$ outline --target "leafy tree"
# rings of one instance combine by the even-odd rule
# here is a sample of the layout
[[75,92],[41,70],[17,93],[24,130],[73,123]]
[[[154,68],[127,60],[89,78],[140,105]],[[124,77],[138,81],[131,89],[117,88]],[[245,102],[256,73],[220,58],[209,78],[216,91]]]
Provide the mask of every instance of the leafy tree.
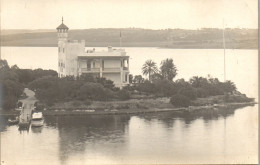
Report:
[[177,74],[177,69],[173,62],[173,59],[169,58],[171,59],[166,58],[168,59],[162,61],[161,63],[161,67],[160,68],[162,76],[166,79],[172,81],[173,79]]
[[178,88],[185,87],[189,87],[190,85],[190,83],[185,81],[183,78],[181,79],[179,79],[175,81],[175,86]]
[[155,73],[151,75],[151,81],[154,82],[159,81],[157,80],[162,80],[165,78],[159,73]]
[[125,100],[130,99],[130,94],[127,90],[123,89],[121,91],[120,89],[117,93],[118,98],[122,100]]
[[148,75],[148,78],[150,82],[150,76],[153,74],[158,72],[158,70],[157,66],[155,62],[151,60],[147,60],[143,66],[142,68],[142,72],[144,75]]
[[195,100],[197,98],[197,94],[195,89],[193,87],[189,86],[189,87],[180,88],[178,91],[178,94],[185,96],[192,100]]
[[220,85],[223,91],[226,92],[232,92],[236,90],[237,89],[235,84],[234,83],[230,81],[227,81],[225,82]]
[[192,86],[196,88],[202,87],[206,84],[208,83],[206,78],[195,76],[191,78],[190,81],[189,81]]
[[0,60],[0,69],[2,70],[6,70],[10,69],[10,68],[7,61],[5,60]]
[[114,82],[111,80],[109,80],[103,77],[101,78],[97,77],[96,80],[96,82],[102,84],[104,87],[109,89],[114,90],[115,86]]
[[18,76],[14,70],[10,69],[10,68],[6,60],[0,60],[0,90],[1,88],[0,97],[0,108],[4,108],[2,109],[7,110],[14,108],[15,108],[16,104],[16,103],[23,92],[23,87],[19,80]]
[[93,74],[85,73],[83,74],[81,74],[79,78],[79,80],[87,82],[95,82],[96,81],[94,75]]
[[144,78],[140,75],[135,75],[137,76],[134,76],[133,82],[136,83],[138,83],[139,84],[144,82]]
[[156,90],[156,85],[155,84],[150,82],[150,81],[147,80],[142,83],[138,84],[137,83],[137,88],[135,88],[139,91],[149,93],[154,93],[158,90]]
[[160,95],[166,96],[168,97],[174,95],[172,94],[176,94],[176,90],[175,90],[173,82],[166,79],[161,79],[154,81],[155,87],[153,88],[157,90],[157,93],[162,94]]
[[82,86],[80,87],[79,92],[79,96],[82,98],[80,99],[97,100],[106,100],[108,99],[108,95],[107,95],[108,93],[101,84],[97,83],[87,82]]

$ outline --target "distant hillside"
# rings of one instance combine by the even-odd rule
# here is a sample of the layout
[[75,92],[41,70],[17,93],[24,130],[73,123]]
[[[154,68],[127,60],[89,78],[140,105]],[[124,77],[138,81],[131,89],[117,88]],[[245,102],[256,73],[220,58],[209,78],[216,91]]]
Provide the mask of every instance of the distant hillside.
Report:
[[[108,28],[106,29],[96,29],[74,30],[69,30],[69,40],[79,40],[83,39],[86,40],[86,46],[94,47],[103,46],[119,46],[120,34],[120,30],[122,35],[122,46],[127,47],[153,47],[184,48],[202,48],[223,49],[223,29],[214,29],[208,28],[197,30],[172,29],[160,30],[155,30],[134,28],[118,29]],[[55,30],[41,30],[1,30],[1,46],[57,46],[57,34]],[[226,49],[258,49],[258,29],[225,29],[225,33]]]

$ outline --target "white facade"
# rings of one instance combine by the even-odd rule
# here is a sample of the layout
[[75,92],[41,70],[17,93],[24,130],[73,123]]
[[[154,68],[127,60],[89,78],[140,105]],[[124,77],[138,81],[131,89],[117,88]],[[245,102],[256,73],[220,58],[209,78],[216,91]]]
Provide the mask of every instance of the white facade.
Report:
[[71,42],[68,39],[68,26],[64,25],[62,20],[62,24],[57,28],[58,36],[58,73],[59,77],[72,76],[79,76],[82,74],[87,73],[95,75],[95,76],[104,77],[113,81],[114,81],[116,87],[122,87],[129,84],[129,56],[127,56],[124,49],[113,49],[109,46],[107,51],[102,51],[98,52],[94,49],[85,51],[85,41],[83,40],[79,41],[75,40]]

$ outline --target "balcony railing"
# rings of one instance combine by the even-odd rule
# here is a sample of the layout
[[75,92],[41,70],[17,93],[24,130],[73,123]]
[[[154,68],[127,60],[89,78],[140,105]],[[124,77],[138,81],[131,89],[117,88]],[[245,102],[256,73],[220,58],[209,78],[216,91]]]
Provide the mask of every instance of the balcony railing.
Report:
[[121,71],[120,68],[103,68],[103,72],[120,72]]
[[[100,68],[80,68],[80,72],[85,72],[86,73],[91,72],[89,73],[94,72],[100,72]],[[120,72],[121,70],[121,68],[102,68],[102,72]],[[126,70],[128,70],[127,68]]]
[[100,68],[81,68],[81,70],[80,68],[81,72],[99,72],[100,70]]

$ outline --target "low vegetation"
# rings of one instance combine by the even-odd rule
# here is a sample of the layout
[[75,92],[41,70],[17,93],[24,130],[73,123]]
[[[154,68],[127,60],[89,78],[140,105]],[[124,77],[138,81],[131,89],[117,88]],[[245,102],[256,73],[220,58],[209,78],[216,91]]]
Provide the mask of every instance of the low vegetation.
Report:
[[[98,105],[97,102],[104,102],[107,104],[101,106],[101,109],[106,109],[106,105],[110,102],[109,109],[129,109],[133,108],[138,109],[146,109],[150,106],[160,108],[183,107],[187,107],[191,105],[196,106],[229,102],[249,102],[254,101],[236,91],[236,86],[232,81],[220,82],[217,78],[207,77],[207,78],[195,76],[188,81],[183,79],[173,80],[177,74],[177,68],[172,59],[166,59],[161,62],[160,67],[157,67],[156,63],[149,59],[143,66],[143,74],[148,76],[148,79],[143,78],[142,75],[130,76],[130,84],[122,89],[117,88],[112,81],[105,78],[95,77],[90,74],[83,74],[78,77],[69,76],[61,78],[58,77],[56,72],[52,70],[46,70],[38,69],[34,70],[26,69],[21,69],[16,66],[9,67],[5,60],[1,60],[0,79],[2,93],[1,106],[4,109],[14,109],[18,100],[22,96],[24,87],[27,87],[36,92],[36,98],[40,101],[36,108],[41,109],[47,106],[52,107],[64,105],[75,107],[81,108],[86,107],[92,107],[94,102]],[[119,104],[120,101],[123,105]],[[115,105],[113,102],[117,102]],[[151,101],[154,103],[149,103]]]
[[1,109],[8,110],[15,108],[17,102],[19,98],[23,98],[24,97],[23,93],[24,87],[29,84],[28,83],[37,79],[41,77],[49,75],[53,76],[57,76],[57,72],[56,72],[52,70],[46,70],[38,69],[34,70],[26,69],[21,69],[15,65],[10,67],[7,62],[6,60],[0,60],[0,82],[1,94],[0,105]]

